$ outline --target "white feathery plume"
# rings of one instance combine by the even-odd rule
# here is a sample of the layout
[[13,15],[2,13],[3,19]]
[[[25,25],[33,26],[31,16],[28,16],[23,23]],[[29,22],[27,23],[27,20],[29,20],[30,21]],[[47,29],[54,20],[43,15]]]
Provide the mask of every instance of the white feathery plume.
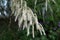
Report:
[[28,37],[30,33],[29,29],[30,31],[30,25],[28,23],[27,30],[27,35]]
[[[41,24],[39,24],[36,13],[32,13],[34,12],[31,10],[32,9],[28,7],[26,1],[22,0],[16,0],[15,2],[12,0],[13,1],[11,9],[12,9],[12,15],[13,13],[15,17],[15,21],[19,20],[18,21],[19,28],[23,27],[23,31],[26,27],[27,31],[27,37],[30,33],[30,28],[32,25],[32,35],[34,39],[34,28],[35,26],[34,25],[36,24],[36,28],[39,32],[40,30],[40,32],[42,36],[42,32],[45,36],[45,32],[42,25],[41,27]],[[19,3],[20,2],[22,3]],[[22,27],[22,25],[23,25],[23,26]],[[19,30],[19,29],[18,28],[18,30]]]
[[34,39],[34,24],[32,24],[32,35]]

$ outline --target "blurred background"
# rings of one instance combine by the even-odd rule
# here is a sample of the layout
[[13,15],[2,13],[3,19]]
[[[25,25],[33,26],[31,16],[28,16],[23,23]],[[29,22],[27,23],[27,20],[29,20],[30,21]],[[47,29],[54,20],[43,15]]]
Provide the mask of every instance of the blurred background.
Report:
[[60,0],[54,0],[56,1],[52,0],[54,1],[50,0],[49,1],[51,2],[48,2],[47,10],[46,12],[45,1],[47,0],[38,0],[35,6],[35,0],[24,0],[27,1],[27,5],[33,10],[34,13],[35,11],[38,17],[38,20],[43,26],[46,33],[46,35],[40,35],[39,31],[35,31],[35,38],[32,37],[32,34],[30,34],[27,38],[26,32],[27,34],[26,30],[27,29],[18,31],[18,20],[16,23],[14,20],[14,16],[11,16],[11,11],[12,13],[11,9],[11,5],[10,7],[11,1],[12,0],[0,0],[0,40],[60,40]]

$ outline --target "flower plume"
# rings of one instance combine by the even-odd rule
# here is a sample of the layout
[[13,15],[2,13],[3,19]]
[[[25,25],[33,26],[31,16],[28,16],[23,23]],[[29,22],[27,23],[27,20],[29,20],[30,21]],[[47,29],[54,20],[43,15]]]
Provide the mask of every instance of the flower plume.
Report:
[[[42,25],[38,22],[37,16],[36,13],[33,12],[32,9],[27,6],[27,2],[23,0],[12,0],[11,6],[12,14],[14,14],[15,18],[15,21],[19,20],[18,21],[19,29],[18,30],[22,27],[23,27],[23,31],[26,27],[27,31],[27,37],[30,33],[30,28],[32,25],[32,35],[34,39],[34,28],[35,26],[33,25],[36,25],[36,29],[40,31],[40,32],[42,36],[42,32],[45,36],[46,35]],[[23,25],[24,26],[22,26],[22,25]]]

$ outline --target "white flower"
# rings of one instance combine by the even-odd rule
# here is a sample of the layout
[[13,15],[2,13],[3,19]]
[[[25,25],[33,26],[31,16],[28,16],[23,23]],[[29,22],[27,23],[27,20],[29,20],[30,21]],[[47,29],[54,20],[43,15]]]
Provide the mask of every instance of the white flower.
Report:
[[[23,27],[23,31],[25,28],[27,29],[27,37],[30,34],[30,27],[32,26],[32,35],[34,39],[34,28],[35,26],[34,26],[36,24],[36,28],[37,28],[37,30],[39,30],[42,36],[42,31],[44,34],[45,35],[44,29],[43,29],[43,26],[41,24],[40,25],[37,18],[37,15],[33,13],[33,11],[31,10],[32,9],[28,7],[26,1],[22,0],[19,1],[17,0],[15,2],[13,1],[13,4],[14,6],[11,7],[13,15],[14,14],[15,17],[15,21],[18,20],[18,25],[19,25],[19,28]],[[14,4],[16,2],[16,4]],[[20,4],[19,2],[21,2]],[[16,7],[14,8],[14,7]],[[22,24],[22,23],[24,23]],[[18,1],[18,2],[17,1]],[[36,3],[35,3],[36,4]],[[23,26],[22,26],[23,25]],[[19,29],[18,30],[19,30]]]

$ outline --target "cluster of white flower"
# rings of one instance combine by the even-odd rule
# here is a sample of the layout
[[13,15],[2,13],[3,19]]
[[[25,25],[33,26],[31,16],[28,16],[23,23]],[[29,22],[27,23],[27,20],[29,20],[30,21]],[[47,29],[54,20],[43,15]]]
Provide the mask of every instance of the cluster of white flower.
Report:
[[[30,27],[32,27],[32,35],[34,39],[34,28],[35,26],[33,25],[36,25],[36,28],[39,32],[40,30],[41,36],[43,32],[44,35],[46,35],[42,25],[38,22],[37,16],[35,12],[34,14],[32,10],[31,9],[31,8],[28,7],[26,1],[22,0],[12,0],[11,8],[12,10],[12,15],[13,13],[15,17],[15,21],[19,20],[18,21],[19,28],[23,27],[23,31],[26,27],[27,31],[27,37],[30,33]],[[22,27],[22,25],[23,25],[23,26]]]

